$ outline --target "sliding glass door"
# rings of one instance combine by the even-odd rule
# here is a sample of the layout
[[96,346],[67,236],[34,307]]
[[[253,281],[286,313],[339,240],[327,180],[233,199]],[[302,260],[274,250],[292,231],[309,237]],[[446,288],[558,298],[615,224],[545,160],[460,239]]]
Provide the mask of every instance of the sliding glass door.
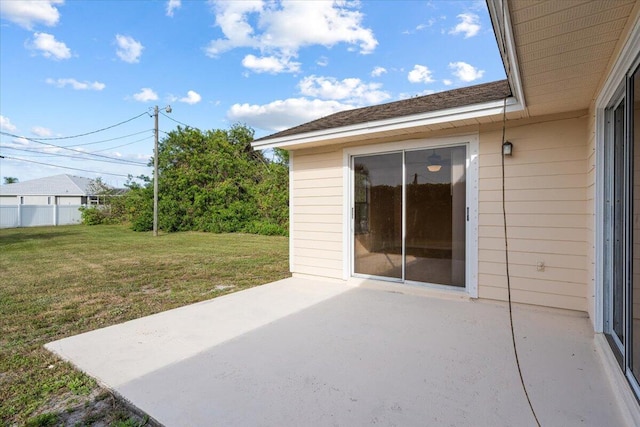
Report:
[[611,269],[606,281],[609,288],[609,317],[606,322],[609,327],[610,339],[617,351],[620,360],[624,351],[624,339],[625,335],[624,314],[625,289],[624,285],[627,275],[624,267],[627,263],[625,213],[627,207],[626,196],[627,191],[626,178],[628,171],[626,165],[628,158],[625,154],[627,146],[625,139],[625,104],[624,97],[610,110],[608,120],[610,128],[610,144],[608,150],[611,172],[605,176],[610,195],[609,200],[610,222],[609,239],[610,243]]
[[604,270],[604,331],[619,362],[637,395],[640,396],[640,198],[640,69],[636,68],[635,72],[629,74],[617,96],[606,111],[604,194]]
[[354,274],[399,280],[461,287],[465,287],[466,243],[466,146],[454,146],[429,149],[411,150],[382,154],[353,157],[353,234]]
[[628,133],[631,147],[632,166],[631,173],[633,177],[632,182],[631,212],[629,218],[631,224],[630,237],[631,267],[629,272],[631,285],[628,295],[629,305],[629,327],[630,343],[628,349],[629,366],[637,383],[640,383],[640,68],[638,68],[630,80],[630,100]]
[[355,256],[354,273],[401,279],[403,275],[402,248],[402,200],[403,176],[402,171],[403,153],[393,153],[354,158],[354,252]]

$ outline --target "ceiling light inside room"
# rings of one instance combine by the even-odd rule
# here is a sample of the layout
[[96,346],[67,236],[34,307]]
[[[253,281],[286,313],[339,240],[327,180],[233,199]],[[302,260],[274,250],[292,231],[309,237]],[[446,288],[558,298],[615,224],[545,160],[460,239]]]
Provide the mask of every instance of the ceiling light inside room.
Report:
[[428,157],[428,161],[427,170],[430,172],[439,172],[442,166],[441,161],[441,156],[435,154],[435,149],[432,155]]

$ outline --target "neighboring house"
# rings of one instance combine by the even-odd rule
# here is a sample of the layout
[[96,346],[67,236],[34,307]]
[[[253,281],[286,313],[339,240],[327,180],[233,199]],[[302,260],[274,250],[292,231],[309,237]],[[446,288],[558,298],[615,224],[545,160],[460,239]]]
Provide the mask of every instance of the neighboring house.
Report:
[[[610,366],[619,391],[632,412],[640,414],[636,398],[640,397],[640,2],[634,0],[602,1],[551,1],[488,0],[489,9],[508,80],[342,112],[254,141],[255,149],[279,147],[290,151],[290,270],[296,276],[312,276],[342,280],[373,278],[398,282],[398,286],[417,285],[456,295],[498,300],[507,300],[503,200],[503,172],[512,297],[514,302],[588,312],[597,342]],[[513,155],[503,157],[503,134],[513,147]]]
[[0,205],[83,205],[88,203],[88,198],[93,195],[93,180],[86,178],[64,174],[10,184],[0,185]]
[[87,204],[98,203],[100,197],[94,194],[95,188],[94,181],[87,178],[62,174],[53,176],[0,186],[0,228],[28,227],[33,226],[79,224],[81,220],[79,207]]

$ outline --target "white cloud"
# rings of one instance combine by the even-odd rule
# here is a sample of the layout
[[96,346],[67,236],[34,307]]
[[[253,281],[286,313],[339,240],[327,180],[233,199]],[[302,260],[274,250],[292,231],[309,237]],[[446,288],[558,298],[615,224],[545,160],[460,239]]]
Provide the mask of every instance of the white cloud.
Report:
[[257,73],[261,73],[265,72],[274,74],[284,72],[298,72],[300,69],[300,63],[296,62],[291,62],[289,58],[270,56],[259,58],[249,53],[242,61],[243,66]]
[[37,136],[42,137],[49,137],[53,135],[53,133],[50,129],[43,127],[39,126],[35,126],[31,128],[31,133]]
[[301,80],[299,84],[300,92],[304,95],[308,96],[334,100],[341,100],[349,103],[358,105],[379,103],[391,97],[388,93],[380,90],[381,84],[377,83],[365,83],[357,78],[348,78],[340,81],[331,77],[325,77],[312,75]]
[[75,79],[71,78],[61,78],[57,79],[47,78],[45,83],[61,88],[63,88],[67,86],[71,86],[74,90],[92,90],[99,91],[103,90],[106,86],[105,84],[97,81],[91,82],[87,81],[81,82]]
[[452,81],[448,79],[444,79],[443,82],[444,85],[446,86],[450,86],[454,83]]
[[16,0],[14,1],[0,1],[0,16],[21,26],[26,29],[30,30],[38,23],[48,26],[54,26],[58,23],[60,16],[59,12],[55,5],[62,5],[65,1],[61,0],[20,1]]
[[166,11],[166,15],[172,17],[174,16],[174,11],[175,9],[179,9],[181,6],[181,0],[169,0],[167,3]]
[[329,58],[328,58],[325,56],[321,56],[316,62],[317,65],[322,67],[326,67],[329,63]]
[[378,77],[382,75],[383,74],[387,73],[387,71],[384,67],[376,66],[371,73],[371,76],[374,77]]
[[71,50],[63,42],[57,41],[53,35],[45,33],[36,32],[31,43],[27,46],[32,49],[39,50],[44,57],[57,60],[64,59],[69,59],[71,56]]
[[138,62],[144,48],[142,44],[131,37],[118,34],[114,37],[116,37],[116,43],[118,47],[116,53],[119,58],[124,61],[130,63],[136,63]]
[[437,22],[437,18],[431,18],[425,23],[419,24],[412,30],[405,30],[401,33],[403,34],[407,34],[407,35],[416,33],[427,29],[431,27]]
[[408,74],[408,80],[412,83],[430,83],[434,82],[432,75],[432,71],[426,66],[416,64],[412,70]]
[[357,2],[298,1],[286,2],[241,1],[239,2],[213,1],[216,23],[224,35],[223,38],[212,40],[204,50],[208,56],[215,57],[234,48],[245,47],[259,49],[268,56],[283,59],[295,58],[299,49],[306,46],[319,45],[330,47],[339,43],[346,43],[352,46],[358,46],[361,54],[372,53],[378,43],[371,30],[362,26],[363,14],[357,10]]
[[227,113],[227,117],[230,121],[247,123],[250,126],[271,131],[279,131],[341,111],[353,108],[353,106],[341,103],[337,101],[311,100],[304,98],[292,98],[284,100],[278,100],[264,105],[234,104]]
[[158,100],[158,95],[150,88],[142,88],[140,92],[133,95],[133,97],[136,101],[143,102],[155,101]]
[[201,99],[201,95],[196,92],[192,90],[189,90],[186,97],[180,98],[179,101],[180,102],[186,103],[192,105],[200,102],[202,98]]
[[12,124],[9,118],[4,116],[0,115],[0,129],[3,130],[11,132],[15,132],[18,128],[13,124]]
[[485,71],[477,68],[465,62],[460,61],[458,62],[449,63],[449,68],[453,69],[453,75],[465,82],[471,82],[475,80],[479,79],[483,76]]
[[456,16],[461,20],[454,28],[449,31],[450,34],[458,34],[463,33],[465,38],[469,38],[475,36],[480,31],[481,27],[479,22],[480,20],[478,15],[471,13],[464,13]]

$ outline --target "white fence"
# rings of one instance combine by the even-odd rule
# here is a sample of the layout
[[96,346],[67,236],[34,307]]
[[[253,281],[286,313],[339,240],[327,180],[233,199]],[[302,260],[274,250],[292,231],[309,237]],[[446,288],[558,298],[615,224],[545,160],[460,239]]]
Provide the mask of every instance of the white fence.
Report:
[[80,205],[24,205],[6,206],[0,206],[0,228],[11,228],[41,226],[62,225],[79,224],[81,221]]

